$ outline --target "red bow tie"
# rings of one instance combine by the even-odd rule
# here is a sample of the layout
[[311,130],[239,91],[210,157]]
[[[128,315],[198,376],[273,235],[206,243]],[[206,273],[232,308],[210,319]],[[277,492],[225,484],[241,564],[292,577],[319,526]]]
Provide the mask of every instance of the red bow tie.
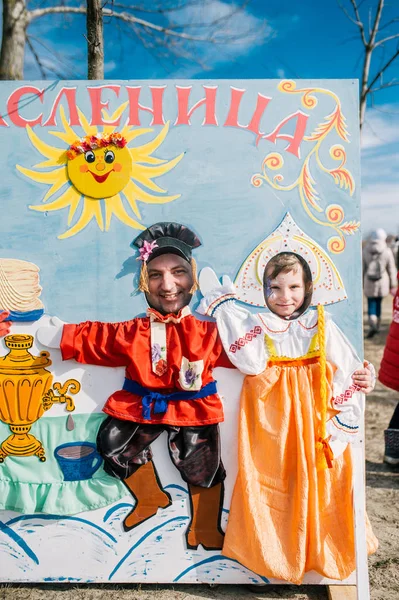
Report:
[[164,323],[180,323],[183,318],[191,314],[190,308],[188,306],[184,306],[177,314],[171,314],[163,315],[159,313],[159,312],[152,308],[147,308],[147,316],[153,321]]

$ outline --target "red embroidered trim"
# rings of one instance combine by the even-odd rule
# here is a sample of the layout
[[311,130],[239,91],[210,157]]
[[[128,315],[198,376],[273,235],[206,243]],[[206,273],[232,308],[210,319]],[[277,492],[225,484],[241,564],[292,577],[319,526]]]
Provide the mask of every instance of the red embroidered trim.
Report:
[[227,293],[221,296],[220,296],[213,301],[209,304],[208,311],[214,309],[214,307],[216,308],[218,304],[222,303],[223,300],[228,299],[232,299],[234,298],[234,294],[232,293]]
[[333,403],[338,404],[342,404],[351,398],[355,392],[359,391],[362,389],[360,387],[354,384],[353,384],[341,394],[333,398]]
[[309,327],[307,327],[301,323],[302,322],[298,320],[299,325],[306,330],[311,330],[318,326],[318,321],[316,321],[316,322],[313,326]]
[[272,333],[283,333],[287,331],[290,328],[291,324],[291,322],[287,327],[286,329],[282,330],[273,330],[266,325],[267,330]]
[[262,333],[262,329],[260,326],[256,326],[244,335],[246,336],[240,338],[230,345],[229,351],[232,353],[235,353]]
[[258,314],[259,317],[262,322],[267,330],[272,333],[283,333],[287,331],[290,327],[292,323],[292,321],[290,322],[286,328],[287,329],[281,330],[273,330],[269,327],[268,326],[262,318],[261,314]]

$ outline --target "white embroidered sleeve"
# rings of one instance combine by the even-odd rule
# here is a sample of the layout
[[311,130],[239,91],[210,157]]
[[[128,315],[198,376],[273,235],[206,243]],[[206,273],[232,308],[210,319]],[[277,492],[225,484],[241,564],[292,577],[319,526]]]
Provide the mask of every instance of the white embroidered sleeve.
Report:
[[229,277],[224,276],[221,284],[216,274],[211,268],[205,267],[199,274],[199,284],[203,297],[197,309],[198,313],[216,318],[219,334],[225,350],[232,364],[245,374],[254,375],[261,373],[266,367],[266,352],[262,324],[258,316],[251,313],[238,305],[235,299],[236,295],[236,289]]
[[265,368],[267,359],[264,338],[264,332],[259,317],[251,313],[239,305],[234,300],[230,300],[220,304],[214,310],[213,315],[216,319],[219,333],[221,339],[225,350],[231,362],[242,372],[246,374],[253,375],[261,373]]
[[327,432],[332,435],[332,439],[338,439],[344,442],[353,442],[357,437],[362,420],[363,408],[364,403],[362,394],[352,380],[352,375],[357,369],[362,368],[362,364],[355,351],[346,337],[330,318],[326,323],[326,348],[327,358],[336,368],[333,381],[333,389],[332,408],[340,412],[327,422]]
[[214,316],[214,312],[219,305],[235,298],[236,296],[236,288],[228,276],[224,276],[221,284],[215,272],[210,267],[206,267],[201,270],[199,277],[199,286],[203,297],[197,309],[198,313],[208,316]]

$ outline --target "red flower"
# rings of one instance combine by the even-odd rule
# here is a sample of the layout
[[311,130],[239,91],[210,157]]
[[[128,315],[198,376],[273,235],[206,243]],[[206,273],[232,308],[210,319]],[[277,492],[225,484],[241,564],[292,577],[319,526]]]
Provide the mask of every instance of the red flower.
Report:
[[90,135],[80,139],[71,145],[67,153],[68,158],[72,159],[82,153],[99,148],[104,148],[110,145],[114,145],[119,148],[123,148],[126,146],[127,142],[126,138],[122,136],[120,132],[117,132],[106,135],[102,135],[98,136],[94,135]]
[[167,369],[167,362],[163,359],[159,359],[155,366],[155,371],[156,375],[161,376],[166,373]]

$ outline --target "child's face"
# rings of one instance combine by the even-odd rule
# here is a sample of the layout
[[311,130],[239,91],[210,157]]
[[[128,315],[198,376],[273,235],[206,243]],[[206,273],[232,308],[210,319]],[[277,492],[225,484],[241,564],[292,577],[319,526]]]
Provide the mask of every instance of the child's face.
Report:
[[303,269],[298,265],[297,269],[287,272],[281,272],[273,279],[267,279],[267,286],[265,290],[266,302],[270,310],[281,317],[289,317],[302,306],[305,298],[305,286],[304,282]]

